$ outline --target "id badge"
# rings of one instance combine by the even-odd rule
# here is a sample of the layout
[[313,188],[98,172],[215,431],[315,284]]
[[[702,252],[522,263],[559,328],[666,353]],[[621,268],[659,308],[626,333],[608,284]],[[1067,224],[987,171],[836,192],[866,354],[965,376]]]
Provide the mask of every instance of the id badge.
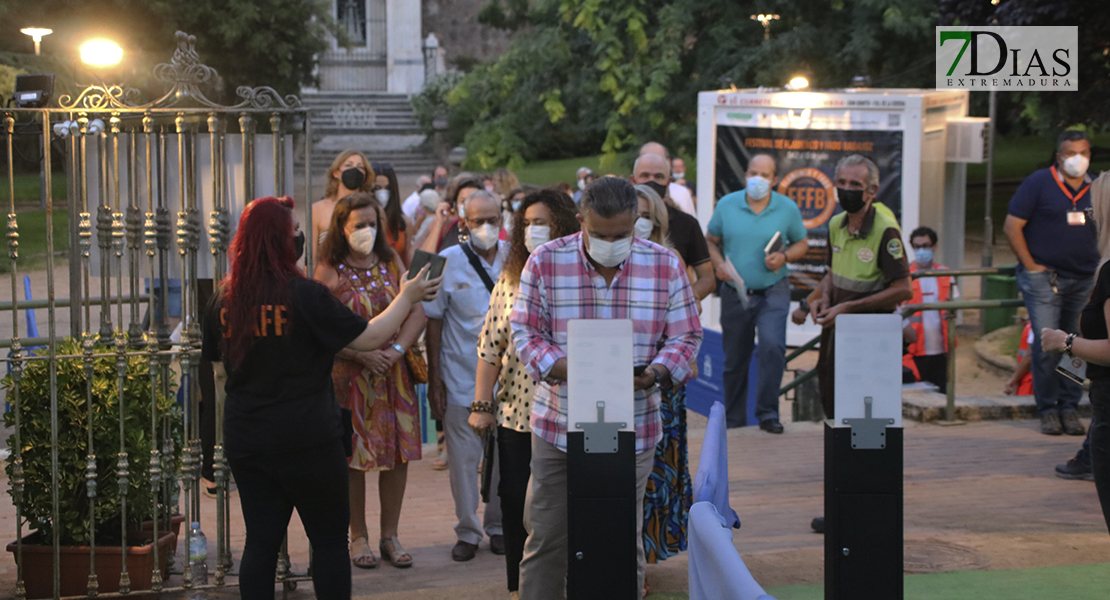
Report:
[[1086,216],[1084,211],[1068,211],[1067,216],[1067,223],[1073,226],[1086,224]]

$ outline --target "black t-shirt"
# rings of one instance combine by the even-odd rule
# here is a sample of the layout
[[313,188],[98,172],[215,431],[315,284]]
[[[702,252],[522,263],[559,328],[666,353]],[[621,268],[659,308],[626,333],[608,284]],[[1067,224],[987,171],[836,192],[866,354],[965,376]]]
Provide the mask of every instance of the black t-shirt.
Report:
[[[1081,313],[1080,330],[1083,338],[1094,340],[1103,340],[1109,337],[1105,318],[1104,307],[1110,295],[1110,263],[1106,263],[1099,269],[1096,282],[1089,301]],[[1110,367],[1101,366],[1088,362],[1087,375],[1091,380],[1110,379]]]
[[668,204],[667,209],[669,223],[668,230],[668,238],[673,246],[687,266],[693,267],[710,260],[708,246],[698,220],[692,216]]
[[[240,367],[228,373],[224,426],[226,450],[229,456],[236,457],[317,446],[340,437],[344,432],[333,390],[331,374],[335,354],[364,332],[367,322],[344,305],[321,283],[298,277],[291,282],[291,309],[278,305],[260,306],[255,342]],[[220,362],[226,317],[223,313],[221,293],[216,293],[208,306],[203,333],[202,356],[208,360]]]

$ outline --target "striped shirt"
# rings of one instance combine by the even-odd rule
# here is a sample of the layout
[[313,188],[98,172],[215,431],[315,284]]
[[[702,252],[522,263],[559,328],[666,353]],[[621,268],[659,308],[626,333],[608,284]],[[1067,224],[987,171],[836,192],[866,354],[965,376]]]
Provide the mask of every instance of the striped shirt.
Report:
[[[702,330],[690,283],[677,257],[663,247],[639,238],[634,240],[630,257],[623,262],[609,286],[588,260],[579,233],[552,241],[536,249],[525,266],[511,319],[514,345],[526,370],[538,382],[534,395],[530,423],[534,434],[566,452],[567,410],[567,392],[565,383],[545,380],[556,361],[566,356],[568,322],[577,319],[629,319],[634,323],[634,365],[660,364],[668,369],[673,385],[682,385],[692,376],[690,364],[697,354],[702,338]],[[635,392],[636,454],[653,449],[661,438],[660,395],[658,388]]]

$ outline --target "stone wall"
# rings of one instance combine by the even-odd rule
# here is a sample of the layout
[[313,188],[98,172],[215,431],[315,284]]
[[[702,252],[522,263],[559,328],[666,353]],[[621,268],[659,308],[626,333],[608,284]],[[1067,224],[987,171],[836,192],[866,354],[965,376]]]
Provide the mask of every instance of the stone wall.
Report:
[[477,20],[478,13],[490,0],[423,0],[422,20],[423,38],[430,33],[435,33],[445,53],[448,68],[469,67],[474,61],[487,62],[493,60],[507,49],[510,39],[507,32],[480,25]]

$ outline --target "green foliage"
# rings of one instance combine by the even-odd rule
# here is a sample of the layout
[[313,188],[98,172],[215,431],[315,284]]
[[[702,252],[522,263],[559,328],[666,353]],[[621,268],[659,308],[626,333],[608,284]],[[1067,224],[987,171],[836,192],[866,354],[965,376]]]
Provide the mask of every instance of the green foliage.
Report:
[[[0,0],[0,51],[31,53],[30,39],[19,33],[19,28],[34,24],[55,30],[42,41],[43,57],[57,57],[61,67],[54,71],[57,76],[77,68],[76,80],[87,84],[97,78],[125,82],[144,91],[149,100],[164,94],[163,86],[149,75],[156,64],[168,61],[175,47],[174,32],[178,29],[197,36],[196,49],[204,63],[216,69],[222,78],[211,99],[226,102],[233,100],[237,86],[271,86],[283,93],[297,93],[302,86],[314,83],[315,54],[327,49],[326,32],[336,30],[330,3],[317,0],[103,0],[91,3],[85,0],[42,0],[32,3]],[[125,52],[122,66],[94,73],[85,71],[76,61],[78,44],[97,35],[119,42]]]
[[21,75],[27,73],[24,70],[4,64],[0,64],[0,98],[5,100],[11,97],[14,92],[15,86],[15,80],[17,75]]
[[[24,273],[42,262],[47,254],[46,225],[46,210],[32,210],[17,213],[17,221],[19,237],[19,250],[18,266],[20,271]],[[53,252],[64,253],[69,249],[68,227],[69,223],[69,213],[60,206],[53,211]],[[7,273],[11,271],[11,263],[5,252],[4,258],[0,258],[0,273]],[[37,194],[38,188],[38,177],[34,176],[34,189]],[[31,176],[21,175],[16,179],[30,179]],[[62,194],[64,194],[64,177],[62,180]],[[6,222],[2,231],[7,232]]]
[[665,143],[675,154],[692,154],[696,141],[697,92],[721,88],[726,78],[740,87],[781,86],[795,74],[805,74],[816,88],[846,87],[855,75],[869,75],[876,87],[932,87],[933,44],[937,0],[801,0],[774,6],[781,19],[772,23],[770,41],[764,41],[763,27],[749,15],[769,10],[759,3],[719,0],[537,0],[526,13],[518,0],[493,0],[483,12],[483,23],[517,31],[509,50],[494,63],[473,68],[445,97],[449,143],[467,145],[469,167],[479,169],[604,152],[603,169],[615,164],[617,155],[651,139]]
[[[1,381],[13,410],[5,415],[5,425],[13,428],[17,411],[21,420],[19,447],[24,470],[23,515],[32,530],[39,530],[48,540],[56,527],[63,545],[87,544],[90,504],[86,482],[89,420],[87,394],[89,387],[84,358],[57,359],[57,429],[59,522],[52,522],[51,393],[49,361],[37,360],[26,362],[16,398],[11,374]],[[123,386],[123,439],[128,461],[127,516],[128,525],[152,518],[154,507],[149,469],[152,449],[161,449],[162,441],[151,436],[151,403],[153,398],[159,423],[169,423],[172,431],[180,431],[180,412],[175,402],[157,390],[152,394],[148,357],[130,356],[126,358]],[[121,432],[118,363],[107,346],[96,346],[92,381],[92,429],[96,459],[97,488],[94,518],[98,543],[119,544],[122,513],[119,485],[116,472]],[[81,344],[69,338],[58,345],[58,355],[81,355]],[[174,441],[174,465],[179,458],[180,440]],[[13,478],[14,461],[5,466],[9,478]],[[14,433],[8,440],[9,448],[17,447]]]

